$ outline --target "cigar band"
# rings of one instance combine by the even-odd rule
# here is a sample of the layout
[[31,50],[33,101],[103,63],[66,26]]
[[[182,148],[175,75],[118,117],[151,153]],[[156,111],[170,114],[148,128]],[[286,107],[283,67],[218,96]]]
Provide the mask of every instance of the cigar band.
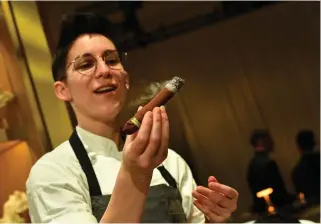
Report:
[[137,117],[132,117],[130,121],[136,126],[137,126],[139,129],[141,125],[140,122],[135,118]]

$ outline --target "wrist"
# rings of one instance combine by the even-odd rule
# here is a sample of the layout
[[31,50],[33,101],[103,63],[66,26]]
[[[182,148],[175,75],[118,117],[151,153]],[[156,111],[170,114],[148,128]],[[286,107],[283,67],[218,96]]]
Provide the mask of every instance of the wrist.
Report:
[[103,223],[126,223],[130,222],[135,223],[140,222],[148,193],[152,175],[138,175],[130,171],[133,171],[125,167],[122,163],[117,176],[117,177],[111,198],[104,215],[100,222]]
[[142,191],[144,191],[148,190],[149,187],[152,179],[153,171],[149,172],[141,172],[137,170],[131,169],[127,167],[122,163],[120,168],[119,173],[120,178],[131,180],[132,182],[136,187],[138,189]]

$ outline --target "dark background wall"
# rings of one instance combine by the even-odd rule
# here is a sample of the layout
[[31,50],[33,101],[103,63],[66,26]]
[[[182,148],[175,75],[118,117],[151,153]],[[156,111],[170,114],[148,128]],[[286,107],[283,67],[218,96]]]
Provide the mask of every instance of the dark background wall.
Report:
[[[293,190],[290,180],[290,172],[299,156],[294,143],[294,136],[302,128],[313,129],[319,137],[319,117],[320,101],[319,96],[320,82],[319,78],[320,70],[320,8],[318,2],[288,2],[276,4],[193,31],[131,51],[128,55],[128,68],[131,78],[131,97],[134,98],[144,82],[168,79],[174,76],[183,76],[186,80],[186,84],[178,96],[169,103],[168,108],[171,125],[171,147],[184,157],[193,169],[195,177],[200,184],[206,184],[208,175],[215,175],[219,181],[236,188],[240,194],[240,199],[238,213],[247,211],[251,202],[249,191],[245,178],[247,164],[253,152],[248,141],[251,130],[255,128],[269,128],[275,140],[276,150],[273,156],[278,163],[289,190]],[[191,8],[200,11],[207,11],[210,3],[193,3],[184,5],[175,3],[179,10],[172,10],[168,3],[149,3],[149,10],[143,7],[139,13],[142,24],[153,26],[152,21],[162,16],[166,19],[185,11],[193,14]],[[54,47],[59,26],[58,19],[62,12],[77,7],[71,3],[57,3],[38,2],[50,48]],[[155,9],[161,9],[166,10],[162,13]]]

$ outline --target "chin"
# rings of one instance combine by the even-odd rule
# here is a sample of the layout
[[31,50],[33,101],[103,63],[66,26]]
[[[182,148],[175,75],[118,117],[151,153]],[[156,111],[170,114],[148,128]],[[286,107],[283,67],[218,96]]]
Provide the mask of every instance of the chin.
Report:
[[122,108],[122,106],[119,102],[118,104],[111,105],[107,105],[99,111],[99,113],[98,117],[105,122],[112,123],[116,120],[120,113]]

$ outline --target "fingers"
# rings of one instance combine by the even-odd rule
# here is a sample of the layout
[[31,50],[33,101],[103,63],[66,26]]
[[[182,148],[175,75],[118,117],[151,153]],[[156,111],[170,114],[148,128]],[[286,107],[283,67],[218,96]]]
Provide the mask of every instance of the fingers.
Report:
[[210,183],[209,186],[210,189],[212,190],[223,194],[227,197],[231,199],[237,199],[238,197],[238,192],[234,189],[228,186],[222,184],[216,183]]
[[138,133],[139,132],[136,132],[130,135],[127,135],[126,138],[124,146],[125,147],[132,142],[133,142],[133,141],[136,137]]
[[193,197],[195,197],[198,201],[200,203],[208,208],[208,210],[209,210],[219,216],[221,216],[225,218],[227,218],[229,217],[231,213],[228,209],[224,208],[217,204],[213,202],[208,198],[201,194],[196,191],[193,191],[192,193]]
[[161,112],[159,107],[155,107],[153,110],[153,120],[151,132],[148,145],[142,157],[146,157],[143,159],[151,160],[157,153],[160,147],[162,138],[162,121]]
[[128,136],[125,145],[131,148],[135,148],[135,154],[140,157],[136,159],[140,162],[138,162],[142,168],[148,168],[159,165],[167,157],[168,151],[169,130],[169,126],[168,117],[165,108],[160,109],[159,107],[155,107],[152,112],[147,112],[144,117],[139,131],[133,134]]
[[223,222],[236,210],[238,194],[236,190],[232,188],[225,185],[220,184],[216,182],[210,182],[209,185],[211,189],[200,186],[192,193],[193,197],[197,199],[195,203],[196,208],[197,207],[203,212],[205,216],[209,218],[210,222]]
[[[236,207],[236,200],[232,200],[232,199],[227,197],[221,193],[219,192],[214,191],[210,189],[206,188],[202,186],[198,186],[196,190],[196,191],[212,201],[214,203],[219,205],[224,208],[226,208],[232,211],[235,211]],[[213,183],[209,184],[212,185]]]
[[[125,148],[127,144],[133,141],[136,137],[138,133],[139,132],[136,132],[130,135],[127,135],[126,138],[124,146]],[[139,106],[137,111],[139,111],[142,107],[143,106]]]
[[153,116],[152,112],[148,111],[144,116],[141,126],[136,136],[133,136],[129,137],[129,140],[133,140],[134,137],[135,139],[135,141],[133,141],[133,148],[135,148],[137,154],[141,155],[145,150],[149,142],[149,140],[153,124]]
[[164,106],[163,106],[159,109],[161,109],[162,125],[162,134],[161,145],[159,150],[157,154],[157,159],[162,161],[167,157],[168,151],[169,133],[169,123],[167,114],[166,110]]
[[193,203],[210,221],[211,222],[222,222],[226,219],[223,217],[219,216],[212,212],[204,205],[197,200],[196,199]]
[[210,176],[208,179],[208,184],[210,184],[212,182],[218,182],[216,178],[214,176]]

